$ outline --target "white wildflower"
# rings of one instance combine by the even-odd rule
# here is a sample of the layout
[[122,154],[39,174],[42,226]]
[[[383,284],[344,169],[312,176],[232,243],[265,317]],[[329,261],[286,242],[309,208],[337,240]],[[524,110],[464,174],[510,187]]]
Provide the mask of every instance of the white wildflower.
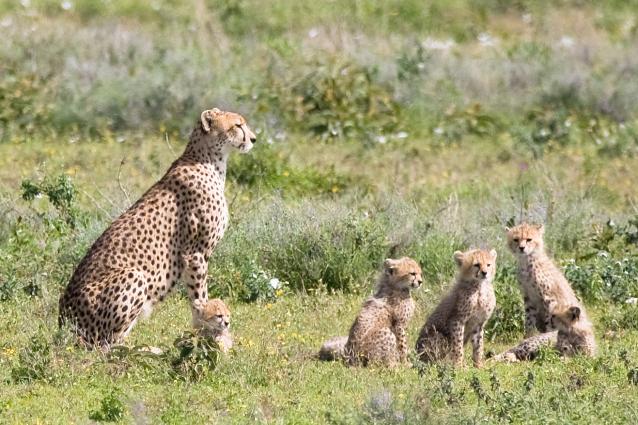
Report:
[[634,305],[638,304],[638,298],[634,297],[630,297],[624,302],[627,304]]
[[68,10],[72,9],[73,5],[73,3],[72,2],[67,0],[68,1],[63,1],[61,4],[61,8],[64,10]]
[[272,278],[268,283],[268,284],[271,288],[275,290],[280,288],[281,287],[281,283],[279,279],[275,278]]
[[428,37],[423,43],[423,47],[428,50],[439,50],[446,51],[452,48],[455,44],[453,40],[449,39],[445,40],[441,40]]
[[311,28],[308,32],[308,37],[312,39],[313,38],[317,37],[319,34],[319,30],[315,28]]

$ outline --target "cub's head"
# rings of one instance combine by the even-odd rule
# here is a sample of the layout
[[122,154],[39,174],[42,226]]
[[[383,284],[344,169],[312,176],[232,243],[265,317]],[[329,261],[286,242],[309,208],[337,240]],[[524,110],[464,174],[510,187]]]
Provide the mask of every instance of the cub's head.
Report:
[[251,150],[256,140],[256,136],[249,128],[244,117],[236,113],[222,111],[216,108],[203,111],[200,118],[201,131],[205,137],[209,138],[211,142],[222,144],[222,147],[228,145],[238,149],[240,152],[245,153]]
[[408,289],[417,289],[422,283],[422,272],[418,263],[414,260],[408,257],[403,257],[399,259],[386,259],[383,264],[384,272],[384,279],[389,287],[393,289],[399,289],[403,290]]
[[493,249],[489,251],[481,249],[475,249],[464,252],[458,251],[454,252],[454,259],[458,267],[460,279],[467,282],[480,282],[486,280],[490,281],[494,278],[496,267],[497,252]]
[[569,306],[558,306],[554,312],[551,317],[551,326],[560,331],[567,332],[575,326],[584,316],[581,307],[574,305]]
[[230,312],[228,308],[221,299],[210,299],[205,305],[200,316],[199,325],[198,327],[204,330],[215,332],[219,332],[228,329],[230,325]]
[[511,251],[516,255],[529,255],[536,251],[543,251],[543,241],[544,229],[543,225],[539,225],[523,223],[512,228],[506,228],[508,245]]

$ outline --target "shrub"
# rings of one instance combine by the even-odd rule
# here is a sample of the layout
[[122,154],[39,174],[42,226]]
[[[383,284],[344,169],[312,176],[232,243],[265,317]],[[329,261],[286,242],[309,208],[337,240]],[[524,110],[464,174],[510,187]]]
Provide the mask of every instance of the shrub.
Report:
[[100,408],[89,413],[89,419],[100,422],[117,422],[122,420],[124,416],[125,410],[124,404],[123,404],[117,391],[113,390],[106,395],[100,402]]
[[253,93],[242,98],[257,99],[258,109],[283,115],[288,125],[316,135],[322,140],[360,138],[371,142],[378,136],[397,130],[400,120],[400,109],[394,98],[393,89],[388,85],[381,82],[375,69],[348,62],[330,60],[326,61],[312,61],[301,66],[300,75],[288,75],[284,79],[278,70],[271,69],[263,84],[253,89]]
[[278,191],[283,197],[309,196],[338,193],[350,187],[354,186],[365,191],[366,184],[362,182],[335,172],[334,167],[323,170],[318,170],[312,167],[298,168],[291,165],[287,156],[280,150],[268,144],[261,144],[256,147],[257,151],[249,155],[235,155],[231,156],[228,168],[228,177],[230,181],[250,189],[257,194],[263,191]]
[[174,342],[174,346],[179,352],[177,356],[173,359],[171,363],[176,376],[182,379],[193,381],[198,381],[204,378],[208,373],[216,368],[220,358],[220,350],[218,344],[210,337],[191,332],[183,332]]
[[29,382],[37,380],[52,380],[51,369],[50,371],[51,356],[49,343],[37,335],[31,338],[29,345],[20,351],[17,365],[12,368],[11,373],[12,380],[16,383],[20,383]]
[[608,301],[620,303],[624,303],[627,299],[638,296],[638,281],[634,278],[638,273],[638,257],[615,258],[605,251],[601,251],[596,255],[581,263],[572,260],[567,263],[565,269],[565,275],[576,291],[587,301]]

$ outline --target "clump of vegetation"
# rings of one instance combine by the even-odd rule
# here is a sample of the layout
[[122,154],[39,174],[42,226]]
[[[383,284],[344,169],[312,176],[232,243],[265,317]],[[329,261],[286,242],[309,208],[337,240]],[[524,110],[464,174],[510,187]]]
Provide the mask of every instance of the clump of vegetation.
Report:
[[[22,191],[22,198],[26,201],[31,201],[44,195],[59,213],[60,218],[70,226],[75,227],[78,216],[78,212],[74,204],[76,199],[77,191],[70,177],[63,174],[53,178],[45,179],[39,182],[34,182],[28,179],[22,181],[21,187]],[[40,215],[44,218],[44,214]]]
[[332,62],[314,61],[303,66],[299,75],[282,80],[280,70],[271,70],[264,83],[254,90],[252,97],[256,99],[260,109],[272,113],[283,114],[289,126],[316,135],[322,140],[363,138],[367,142],[397,130],[400,122],[400,109],[390,86],[381,82],[375,69],[351,63],[336,61]]
[[118,391],[113,390],[106,394],[100,402],[99,408],[90,412],[89,419],[99,422],[119,422],[124,418],[125,408],[123,403],[120,398],[121,396]]
[[49,343],[40,336],[35,336],[31,338],[29,345],[20,351],[17,364],[12,368],[11,373],[12,380],[16,383],[21,383],[39,380],[50,381],[54,378],[51,371],[51,353]]
[[183,332],[174,342],[174,346],[178,351],[178,355],[171,362],[176,377],[191,381],[198,381],[206,377],[210,371],[215,370],[220,359],[221,353],[219,346],[212,337],[202,335],[196,332]]

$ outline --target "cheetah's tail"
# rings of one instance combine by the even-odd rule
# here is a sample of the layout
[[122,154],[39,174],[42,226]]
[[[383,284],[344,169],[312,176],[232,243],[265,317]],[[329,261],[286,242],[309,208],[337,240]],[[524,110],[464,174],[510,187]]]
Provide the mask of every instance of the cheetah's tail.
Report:
[[345,358],[344,354],[345,350],[345,346],[348,339],[348,336],[337,336],[339,337],[334,337],[328,340],[324,343],[319,351],[318,356],[318,360],[328,361],[332,361],[341,360]]

